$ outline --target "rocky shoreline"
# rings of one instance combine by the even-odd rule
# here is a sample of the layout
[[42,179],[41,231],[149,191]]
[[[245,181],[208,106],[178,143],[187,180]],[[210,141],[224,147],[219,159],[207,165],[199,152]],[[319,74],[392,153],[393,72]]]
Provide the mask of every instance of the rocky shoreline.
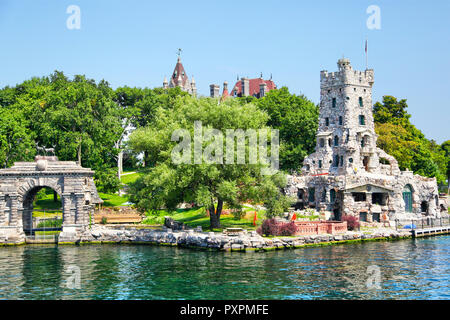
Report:
[[343,234],[335,235],[317,235],[290,237],[263,237],[254,232],[246,232],[236,235],[228,235],[220,233],[208,232],[201,232],[193,230],[179,230],[175,231],[166,227],[162,230],[144,229],[123,226],[119,227],[114,227],[100,226],[96,225],[91,230],[84,232],[79,238],[60,237],[58,244],[87,244],[104,243],[149,244],[225,251],[264,251],[299,248],[314,245],[326,245],[361,241],[378,240],[392,240],[412,237],[410,231],[398,231],[387,229],[381,229],[369,234],[362,232],[355,232],[349,231]]

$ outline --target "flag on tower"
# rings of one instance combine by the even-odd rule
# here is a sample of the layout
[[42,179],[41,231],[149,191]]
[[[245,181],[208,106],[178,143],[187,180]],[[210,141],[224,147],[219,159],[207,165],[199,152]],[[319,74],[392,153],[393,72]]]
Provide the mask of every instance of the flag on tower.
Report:
[[368,42],[366,38],[365,45],[365,52],[367,55],[368,46]]

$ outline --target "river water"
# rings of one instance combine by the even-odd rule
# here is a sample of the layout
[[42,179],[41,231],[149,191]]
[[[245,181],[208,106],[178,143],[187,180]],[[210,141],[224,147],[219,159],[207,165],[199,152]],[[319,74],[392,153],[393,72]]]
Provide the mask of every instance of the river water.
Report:
[[140,245],[35,246],[0,247],[0,299],[450,299],[450,235],[431,238],[388,242],[373,242],[260,253],[208,252],[186,249]]

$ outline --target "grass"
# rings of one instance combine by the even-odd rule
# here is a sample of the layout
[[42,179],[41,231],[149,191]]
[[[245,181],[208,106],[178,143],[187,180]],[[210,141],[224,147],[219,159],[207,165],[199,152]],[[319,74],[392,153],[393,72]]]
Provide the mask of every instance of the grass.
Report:
[[62,231],[36,231],[35,234],[38,235],[53,235],[58,234]]
[[[121,176],[121,183],[125,184],[129,184],[135,182],[139,177],[143,175],[143,173],[141,172],[136,172],[132,173],[124,175]],[[126,173],[128,172],[123,172]]]
[[105,202],[101,205],[104,207],[111,207],[124,206],[124,203],[128,202],[128,196],[126,195],[120,196],[116,194],[99,193],[100,198]]
[[[204,231],[209,231],[220,232],[224,229],[234,227],[246,229],[250,231],[256,230],[261,224],[265,217],[264,211],[258,212],[257,216],[256,227],[253,224],[253,216],[247,218],[243,218],[239,220],[234,219],[233,215],[221,215],[220,220],[222,228],[210,230],[210,219],[207,215],[204,207],[199,208],[187,209],[178,209],[174,212],[170,212],[165,210],[158,210],[158,211],[149,213],[142,223],[149,225],[160,225],[164,223],[164,216],[170,216],[175,220],[184,223],[190,227],[194,227],[201,226]],[[253,211],[254,209],[250,207],[245,207],[243,211]]]
[[43,197],[35,201],[33,206],[34,210],[40,211],[47,210],[61,210],[62,206],[61,200],[60,199],[58,195],[58,201],[55,202],[53,198],[53,193],[51,194],[47,194]]

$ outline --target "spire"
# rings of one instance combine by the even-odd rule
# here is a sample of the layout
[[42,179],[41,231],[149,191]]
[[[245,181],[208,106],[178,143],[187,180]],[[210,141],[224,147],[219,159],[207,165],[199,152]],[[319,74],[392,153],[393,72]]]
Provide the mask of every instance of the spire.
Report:
[[222,94],[221,101],[223,101],[227,98],[229,97],[228,86],[228,82],[226,81],[224,81],[223,86],[223,90]]
[[188,86],[189,86],[189,81],[182,63],[181,64],[181,60],[180,56],[178,56],[176,65],[170,80],[169,87],[175,87],[179,86],[180,87],[184,90],[186,91]]

